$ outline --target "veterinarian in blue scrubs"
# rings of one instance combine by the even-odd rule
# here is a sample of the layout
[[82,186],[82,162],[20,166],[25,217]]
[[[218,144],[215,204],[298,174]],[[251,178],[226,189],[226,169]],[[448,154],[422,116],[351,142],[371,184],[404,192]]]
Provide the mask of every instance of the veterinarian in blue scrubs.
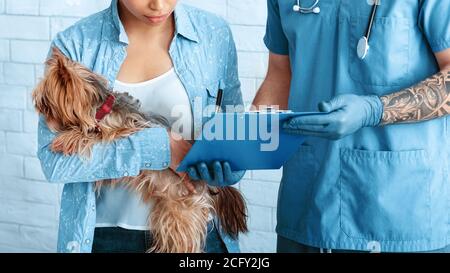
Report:
[[450,77],[447,70],[450,65],[450,1],[436,0],[383,0],[376,11],[372,26],[367,55],[358,54],[358,42],[366,33],[374,8],[366,1],[344,0],[323,0],[307,12],[316,0],[268,0],[268,25],[264,41],[271,53],[268,74],[255,100],[255,105],[279,105],[294,111],[318,111],[330,112],[326,115],[295,119],[283,125],[291,133],[310,136],[304,145],[285,166],[279,192],[277,231],[279,252],[362,251],[401,252],[442,251],[450,244],[450,180],[449,175],[450,125],[449,110]]

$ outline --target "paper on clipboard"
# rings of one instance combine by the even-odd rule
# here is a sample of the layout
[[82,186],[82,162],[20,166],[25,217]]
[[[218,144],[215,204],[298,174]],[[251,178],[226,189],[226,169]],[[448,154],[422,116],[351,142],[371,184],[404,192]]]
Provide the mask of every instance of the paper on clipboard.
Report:
[[293,155],[298,150],[305,140],[305,136],[286,134],[282,129],[282,123],[294,117],[324,113],[272,112],[247,112],[245,113],[218,113],[208,122],[204,125],[201,137],[197,139],[193,146],[180,165],[177,171],[182,172],[186,171],[188,167],[204,161],[209,164],[215,161],[226,161],[230,163],[232,169],[236,171],[243,170],[280,169]]

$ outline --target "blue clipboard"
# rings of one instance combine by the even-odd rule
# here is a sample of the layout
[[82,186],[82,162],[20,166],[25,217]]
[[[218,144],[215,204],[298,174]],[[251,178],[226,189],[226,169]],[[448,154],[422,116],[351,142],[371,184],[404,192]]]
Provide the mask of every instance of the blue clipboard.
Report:
[[[236,171],[241,170],[252,170],[279,169],[289,160],[305,141],[305,137],[298,135],[290,135],[283,132],[282,127],[283,122],[294,117],[309,115],[324,114],[322,113],[276,112],[248,112],[244,113],[218,113],[204,125],[202,135],[196,139],[196,141],[176,171],[185,172],[187,168],[201,162],[205,162],[209,164],[215,161],[226,161],[230,163],[232,169]],[[278,131],[275,130],[278,124]]]

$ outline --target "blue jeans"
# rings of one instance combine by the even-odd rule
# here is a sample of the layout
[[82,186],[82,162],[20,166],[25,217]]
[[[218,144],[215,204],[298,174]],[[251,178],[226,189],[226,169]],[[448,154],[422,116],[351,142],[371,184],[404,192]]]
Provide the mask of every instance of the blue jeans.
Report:
[[[92,253],[144,253],[152,246],[152,237],[149,231],[130,230],[117,227],[108,227],[104,228],[95,228]],[[207,234],[205,253],[228,253],[227,249],[214,225],[210,224],[208,227],[208,236]]]
[[[277,242],[277,253],[324,253],[328,252],[335,253],[368,253],[370,252],[363,251],[341,250],[330,250],[313,247],[301,244],[292,240],[286,238],[278,235]],[[450,253],[450,245],[445,248],[438,250],[426,252],[420,252],[423,253]]]

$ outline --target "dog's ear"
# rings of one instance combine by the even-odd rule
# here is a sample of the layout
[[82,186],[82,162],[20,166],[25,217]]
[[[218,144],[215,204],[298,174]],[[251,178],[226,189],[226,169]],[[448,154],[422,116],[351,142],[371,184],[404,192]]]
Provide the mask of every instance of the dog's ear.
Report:
[[46,72],[44,78],[37,87],[33,93],[33,97],[37,111],[41,113],[46,117],[47,123],[53,127],[52,129],[59,130],[76,127],[87,133],[89,130],[94,130],[96,125],[95,116],[96,106],[101,99],[98,90],[92,80],[95,74],[91,72],[82,65],[72,61],[65,56],[59,49],[53,47],[51,56],[46,63]]
[[52,47],[51,50],[52,53],[51,56],[52,57],[47,60],[47,64],[51,63],[52,61],[56,61],[65,60],[67,57],[62,53],[60,49],[56,47]]
[[54,74],[54,69],[57,65],[58,59],[62,57],[61,51],[55,47],[52,47],[51,51],[52,53],[45,63],[46,69],[44,77],[38,84],[34,89],[32,93],[32,97],[36,111],[44,116],[50,129],[57,131],[62,130],[63,124],[60,118],[59,112],[55,102],[56,102],[54,95],[53,89],[51,89],[51,85],[54,84],[54,79],[56,76],[51,74]]

